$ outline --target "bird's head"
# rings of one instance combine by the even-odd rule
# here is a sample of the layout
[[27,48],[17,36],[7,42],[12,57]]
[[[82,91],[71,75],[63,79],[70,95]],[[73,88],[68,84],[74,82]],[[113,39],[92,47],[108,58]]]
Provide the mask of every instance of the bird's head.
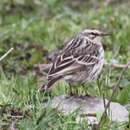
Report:
[[97,42],[101,42],[103,36],[107,36],[111,34],[109,33],[105,33],[105,32],[94,29],[86,29],[81,33],[84,35],[89,38],[89,39],[94,41]]

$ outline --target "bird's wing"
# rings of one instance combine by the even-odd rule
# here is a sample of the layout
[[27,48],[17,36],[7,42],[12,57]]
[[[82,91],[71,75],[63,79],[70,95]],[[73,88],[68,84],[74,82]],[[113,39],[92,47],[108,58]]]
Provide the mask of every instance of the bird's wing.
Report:
[[98,56],[97,58],[98,53],[98,49],[96,45],[88,41],[88,39],[86,39],[83,37],[76,37],[75,39],[71,40],[60,55],[58,56],[57,57],[53,63],[53,64],[48,74],[48,79],[52,79],[51,78],[63,75],[66,75],[73,72],[78,69],[84,66],[88,66],[93,65],[98,62]]

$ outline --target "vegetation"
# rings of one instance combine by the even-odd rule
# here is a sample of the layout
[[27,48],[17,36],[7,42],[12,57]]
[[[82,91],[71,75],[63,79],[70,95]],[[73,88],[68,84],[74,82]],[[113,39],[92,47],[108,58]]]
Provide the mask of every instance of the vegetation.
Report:
[[[45,100],[49,100],[54,96],[66,93],[66,84],[62,84],[54,89],[51,96],[38,92],[39,77],[36,71],[35,67],[37,64],[48,63],[47,55],[58,48],[62,47],[67,40],[85,28],[99,28],[108,32],[112,32],[111,36],[104,39],[103,43],[105,51],[105,55],[107,63],[117,63],[126,64],[130,59],[130,13],[129,9],[130,5],[129,1],[116,2],[108,4],[105,1],[101,0],[97,2],[96,0],[91,1],[79,0],[22,0],[0,0],[0,57],[12,47],[14,47],[14,51],[9,54],[4,60],[0,61],[0,129],[5,130],[16,127],[20,130],[62,130],[81,130],[90,129],[85,121],[78,123],[75,121],[76,113],[65,117],[60,113],[50,107],[44,108],[43,104]],[[111,95],[113,86],[117,81],[121,72],[121,69],[114,69],[110,67],[106,67],[98,83],[88,85],[88,90],[91,95],[101,96],[104,94],[108,99]],[[123,77],[119,88],[113,100],[125,105],[130,103],[130,70],[128,70]],[[126,130],[129,129],[129,123],[121,124],[112,123],[111,121],[107,121],[102,127],[101,130],[118,130],[122,129]]]

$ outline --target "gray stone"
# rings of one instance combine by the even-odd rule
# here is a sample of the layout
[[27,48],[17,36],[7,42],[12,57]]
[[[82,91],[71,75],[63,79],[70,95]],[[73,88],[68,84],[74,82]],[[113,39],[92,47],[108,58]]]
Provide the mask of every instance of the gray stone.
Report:
[[[56,108],[59,112],[61,112],[65,115],[69,115],[71,113],[76,111],[77,109],[77,122],[79,122],[85,119],[87,120],[89,124],[95,124],[99,122],[99,119],[97,118],[101,117],[101,116],[104,111],[104,104],[103,99],[95,97],[90,97],[84,96],[80,97],[76,96],[68,97],[64,95],[59,96],[53,98],[51,102],[51,106],[52,108]],[[108,116],[113,122],[128,122],[129,118],[128,117],[129,114],[126,108],[120,104],[115,102],[111,102],[109,109]],[[105,103],[109,102],[108,101],[106,98]],[[82,116],[85,115],[87,116]]]

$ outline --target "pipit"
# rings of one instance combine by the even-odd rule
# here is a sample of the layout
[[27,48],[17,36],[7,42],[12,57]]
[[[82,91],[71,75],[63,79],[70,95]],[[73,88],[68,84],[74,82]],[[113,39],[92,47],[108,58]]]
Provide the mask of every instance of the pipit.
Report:
[[59,80],[63,79],[72,86],[72,85],[76,85],[88,83],[96,80],[101,72],[103,67],[104,61],[104,51],[101,40],[103,36],[107,36],[109,34],[98,30],[92,29],[86,29],[84,30],[78,34],[72,39],[66,45],[60,52],[53,62],[51,67],[49,71],[47,76],[48,82],[45,86],[44,84],[40,89],[42,92],[43,90],[47,91],[51,90],[54,83],[55,83]]

